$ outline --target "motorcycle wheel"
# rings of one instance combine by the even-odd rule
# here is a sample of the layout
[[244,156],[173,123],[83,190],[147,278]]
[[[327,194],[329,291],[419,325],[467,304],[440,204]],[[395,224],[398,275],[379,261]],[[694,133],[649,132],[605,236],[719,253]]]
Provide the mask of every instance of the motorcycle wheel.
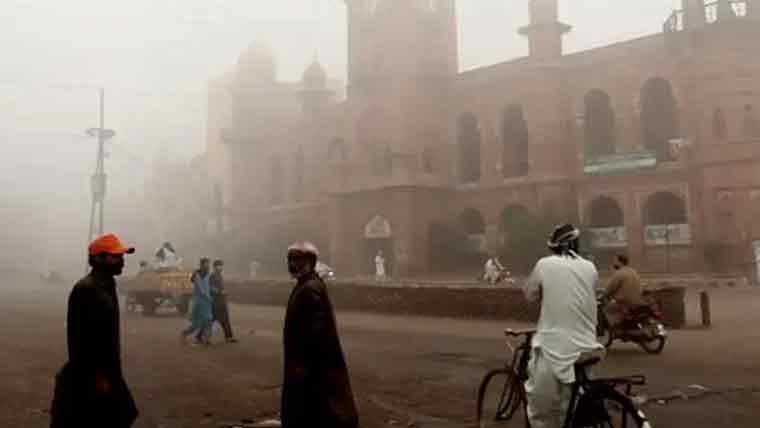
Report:
[[652,354],[659,354],[663,351],[666,341],[666,337],[659,336],[651,340],[639,342],[639,344],[647,353]]
[[650,321],[648,328],[651,329],[652,337],[651,339],[643,339],[640,341],[638,343],[644,351],[650,354],[659,354],[663,351],[666,341],[666,337],[656,333],[658,329],[657,327],[657,323]]

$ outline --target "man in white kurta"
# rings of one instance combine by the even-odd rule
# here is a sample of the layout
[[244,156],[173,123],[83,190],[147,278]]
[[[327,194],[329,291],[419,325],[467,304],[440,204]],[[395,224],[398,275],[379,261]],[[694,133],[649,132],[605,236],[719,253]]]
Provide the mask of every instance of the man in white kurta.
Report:
[[598,274],[594,265],[581,257],[572,249],[565,247],[559,249],[550,247],[556,253],[539,261],[524,288],[528,300],[541,302],[541,311],[536,334],[533,339],[529,372],[530,378],[526,385],[528,400],[528,415],[532,428],[561,428],[569,403],[572,385],[575,381],[574,365],[583,354],[603,350],[596,337],[597,309],[595,290]]

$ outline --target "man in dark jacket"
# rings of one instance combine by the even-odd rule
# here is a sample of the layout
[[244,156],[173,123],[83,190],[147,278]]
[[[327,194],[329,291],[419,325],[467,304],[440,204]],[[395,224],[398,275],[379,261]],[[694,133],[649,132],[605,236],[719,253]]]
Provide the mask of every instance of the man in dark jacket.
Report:
[[211,293],[213,301],[213,314],[214,320],[222,326],[225,336],[227,343],[238,343],[234,336],[230,320],[226,294],[224,284],[223,270],[224,264],[222,260],[218,259],[213,262],[213,271],[210,278]]
[[282,428],[358,428],[358,418],[346,365],[337,331],[336,322],[325,284],[314,271],[318,255],[315,247],[307,242],[292,245],[288,250],[288,266],[290,274],[298,280],[289,300],[286,314],[284,332],[284,377],[281,408]]
[[120,351],[120,315],[114,276],[121,275],[124,265],[124,255],[133,253],[135,249],[125,247],[115,235],[105,235],[92,242],[89,247],[89,261],[92,271],[75,285],[70,295],[68,304],[67,331],[69,360],[57,376],[51,411],[51,428],[130,428],[137,418],[138,412],[131,394],[122,375]]

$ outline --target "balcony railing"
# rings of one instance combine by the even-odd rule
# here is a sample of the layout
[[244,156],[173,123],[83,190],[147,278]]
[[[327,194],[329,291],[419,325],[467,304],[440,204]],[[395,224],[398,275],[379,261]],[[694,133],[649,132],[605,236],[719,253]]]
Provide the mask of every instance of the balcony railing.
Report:
[[[686,27],[685,10],[675,10],[666,21],[664,25],[664,32],[669,33],[683,31]],[[731,0],[730,2],[732,16],[729,18],[744,18],[748,17],[750,0]],[[715,1],[705,5],[705,16],[707,24],[712,24],[720,21],[723,17],[720,16],[720,9],[722,1]],[[758,8],[758,5],[753,6]]]

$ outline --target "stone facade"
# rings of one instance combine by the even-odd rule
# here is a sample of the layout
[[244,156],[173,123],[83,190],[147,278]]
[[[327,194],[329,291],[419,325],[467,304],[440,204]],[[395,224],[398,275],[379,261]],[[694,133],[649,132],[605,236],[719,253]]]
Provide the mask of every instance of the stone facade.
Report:
[[[228,90],[213,103],[209,148],[212,174],[224,192],[226,229],[243,250],[252,240],[262,240],[278,227],[296,228],[302,236],[319,242],[326,257],[342,275],[370,273],[375,252],[382,248],[396,276],[430,275],[433,271],[434,223],[458,228],[468,240],[461,245],[482,253],[504,250],[521,231],[518,217],[579,221],[593,238],[593,252],[602,264],[614,252],[626,251],[638,267],[650,272],[706,270],[708,248],[729,257],[715,269],[754,271],[753,241],[760,239],[760,129],[760,66],[756,43],[760,35],[757,1],[719,2],[711,7],[692,1],[666,21],[663,33],[571,55],[562,54],[562,36],[572,28],[558,21],[557,0],[531,0],[529,24],[519,31],[529,39],[531,56],[465,72],[458,72],[455,1],[346,0],[349,26],[349,81],[345,97],[335,94],[325,71],[315,61],[298,84],[278,83],[273,52],[257,44],[243,54],[234,77],[227,78]],[[218,109],[226,111],[226,127],[219,124]],[[378,226],[380,236],[369,233],[370,226]],[[534,236],[541,241],[547,230]]]

